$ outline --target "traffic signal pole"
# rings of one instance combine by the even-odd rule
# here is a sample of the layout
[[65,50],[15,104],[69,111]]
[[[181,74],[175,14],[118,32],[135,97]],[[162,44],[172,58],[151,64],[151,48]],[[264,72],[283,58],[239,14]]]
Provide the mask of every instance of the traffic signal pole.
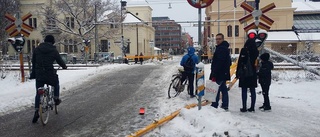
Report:
[[21,82],[25,82],[25,76],[24,71],[24,67],[23,54],[22,52],[19,53],[20,63],[21,77]]

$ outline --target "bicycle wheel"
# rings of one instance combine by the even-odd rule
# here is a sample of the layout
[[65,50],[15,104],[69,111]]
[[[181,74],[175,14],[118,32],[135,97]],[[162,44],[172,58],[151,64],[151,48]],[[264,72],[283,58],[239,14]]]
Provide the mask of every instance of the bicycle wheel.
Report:
[[169,84],[168,95],[169,98],[175,97],[180,93],[179,90],[180,87],[176,87],[179,85],[181,85],[181,82],[179,77],[175,77],[172,81],[170,85]]
[[[53,97],[54,97],[54,88],[51,86],[49,86],[49,90],[50,92],[49,93],[51,94],[51,98],[50,96],[52,102],[54,102]],[[55,114],[58,114],[58,109],[56,104],[54,103],[54,106]]]
[[47,95],[45,94],[39,99],[41,99],[40,102],[39,111],[40,119],[43,125],[46,125],[49,119],[49,99]]

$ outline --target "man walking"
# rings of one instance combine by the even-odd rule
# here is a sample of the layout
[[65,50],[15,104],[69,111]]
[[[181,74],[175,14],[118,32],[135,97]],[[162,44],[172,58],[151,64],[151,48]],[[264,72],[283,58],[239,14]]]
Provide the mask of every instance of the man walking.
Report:
[[228,42],[224,40],[224,35],[220,33],[219,32],[216,36],[216,44],[217,44],[212,61],[211,65],[211,69],[210,80],[217,82],[219,86],[218,92],[217,94],[216,101],[211,104],[212,107],[218,108],[219,104],[220,95],[220,91],[222,94],[222,103],[221,108],[228,110],[228,105],[229,101],[228,96],[228,90],[226,85],[226,81],[231,79],[230,78],[230,73],[231,59],[229,49],[229,44]]

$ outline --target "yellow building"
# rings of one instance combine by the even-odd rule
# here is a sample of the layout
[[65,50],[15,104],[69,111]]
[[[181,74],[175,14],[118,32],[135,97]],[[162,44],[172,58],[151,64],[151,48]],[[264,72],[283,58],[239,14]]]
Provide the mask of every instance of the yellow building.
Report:
[[[211,21],[208,26],[209,26],[207,36],[211,36],[211,34],[223,33],[225,35],[225,39],[230,43],[230,46],[232,53],[240,54],[239,53],[244,44],[246,33],[243,28],[248,24],[252,23],[253,20],[243,24],[242,24],[237,20],[247,14],[244,9],[240,7],[240,6],[243,1],[237,1],[237,6],[234,10],[234,0],[215,0],[211,6],[207,7],[205,11],[207,19]],[[264,14],[266,15],[275,21],[271,27],[271,30],[291,29],[293,25],[293,15],[295,8],[292,8],[291,4],[291,0],[270,0],[266,1],[260,1],[260,8],[261,8],[273,2],[276,4],[276,8]],[[255,0],[247,0],[247,3],[255,8]],[[218,7],[220,7],[220,12],[218,12]],[[219,17],[219,13],[220,15],[220,20]],[[233,39],[234,37],[235,35],[235,39]]]
[[[30,12],[32,15],[32,17],[24,22],[28,24],[34,28],[30,36],[26,38],[26,42],[24,50],[24,54],[31,54],[34,48],[36,48],[38,44],[42,42],[45,35],[49,34],[53,34],[56,39],[56,45],[59,52],[63,53],[67,53],[71,56],[75,56],[79,57],[82,55],[81,51],[84,45],[83,40],[57,29],[57,26],[48,25],[47,22],[46,17],[40,13],[44,10],[40,8],[52,5],[52,0],[21,0],[21,15],[24,15]],[[128,7],[127,11],[132,12],[127,14],[127,18],[134,18],[139,21],[131,22],[130,19],[124,19],[128,21],[124,23],[123,27],[124,33],[124,39],[130,41],[129,47],[126,54],[131,55],[135,55],[141,52],[145,55],[153,55],[154,53],[153,45],[154,37],[154,30],[151,24],[146,24],[142,22],[147,21],[145,22],[151,21],[152,13],[152,9],[148,6],[140,6],[136,7]],[[121,39],[120,24],[110,24],[110,22],[106,22],[98,25],[98,35],[97,44],[95,43],[95,39],[90,39],[90,46],[89,53],[91,58],[93,59],[95,53],[99,51],[110,52],[114,52],[115,56],[121,56],[122,52],[121,47],[117,42]],[[58,16],[61,20],[65,20],[67,25],[72,28],[76,31],[77,24],[75,23],[75,19],[68,15],[59,14]],[[10,45],[9,51],[9,55],[14,55],[15,53],[14,49]],[[107,35],[103,34],[106,32],[110,33]],[[138,29],[138,38],[136,33]],[[94,29],[91,31],[94,32]]]

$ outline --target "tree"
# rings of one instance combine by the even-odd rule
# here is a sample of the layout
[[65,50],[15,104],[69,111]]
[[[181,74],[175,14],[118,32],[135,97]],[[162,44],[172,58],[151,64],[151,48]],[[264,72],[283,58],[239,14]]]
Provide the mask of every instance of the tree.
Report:
[[[41,8],[40,14],[44,15],[46,18],[45,22],[46,26],[43,29],[44,32],[47,32],[51,30],[57,30],[63,32],[59,36],[61,37],[57,41],[64,45],[69,43],[64,43],[65,39],[75,38],[76,44],[77,45],[83,44],[82,40],[87,40],[94,41],[94,30],[98,25],[96,24],[107,23],[112,23],[118,24],[121,22],[114,22],[113,17],[106,18],[106,13],[114,12],[119,13],[120,10],[114,1],[110,0],[53,0],[51,5],[46,6]],[[104,37],[110,39],[114,38],[119,33],[118,29],[107,29],[99,30],[99,37]]]
[[18,12],[19,10],[19,0],[0,0],[0,21],[1,19],[0,24],[0,49],[4,55],[5,54],[6,54],[8,48],[7,47],[5,43],[6,43],[6,39],[8,38],[8,34],[4,31],[7,26],[11,23],[9,20],[5,19],[5,13],[12,14],[12,15]]

